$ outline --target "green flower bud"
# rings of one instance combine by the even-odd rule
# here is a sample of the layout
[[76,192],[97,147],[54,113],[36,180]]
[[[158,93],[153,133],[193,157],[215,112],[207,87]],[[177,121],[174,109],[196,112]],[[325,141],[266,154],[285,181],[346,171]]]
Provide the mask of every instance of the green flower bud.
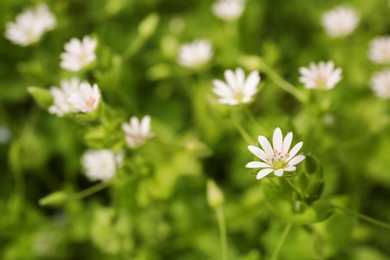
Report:
[[306,194],[306,201],[309,203],[311,203],[319,199],[321,196],[324,190],[324,182],[321,178],[321,180],[317,180],[312,183],[308,188]]
[[68,197],[66,193],[62,191],[58,191],[53,193],[52,193],[43,198],[39,200],[39,205],[42,206],[50,206],[54,207],[63,205],[67,198]]
[[210,207],[214,208],[218,208],[221,206],[222,206],[224,199],[222,191],[219,188],[215,183],[213,180],[208,180],[207,183],[207,200]]
[[31,86],[27,88],[28,91],[32,96],[36,102],[40,107],[44,109],[48,109],[53,103],[53,98],[49,91],[45,89],[37,87],[33,87]]
[[306,155],[305,162],[305,168],[307,173],[309,174],[313,174],[319,171],[319,165],[318,161],[314,156],[310,155]]
[[151,36],[154,32],[156,28],[159,21],[159,16],[155,13],[151,13],[153,14],[148,15],[140,24],[138,28],[140,35],[141,35],[146,38],[147,37]]

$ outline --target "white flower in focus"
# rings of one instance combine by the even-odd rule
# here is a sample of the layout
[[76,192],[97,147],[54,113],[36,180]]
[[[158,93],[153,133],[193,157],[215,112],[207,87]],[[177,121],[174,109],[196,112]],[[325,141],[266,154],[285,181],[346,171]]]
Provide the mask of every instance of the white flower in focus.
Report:
[[78,78],[75,77],[70,80],[62,80],[61,83],[61,88],[55,87],[50,87],[49,91],[53,98],[53,105],[50,106],[48,110],[50,114],[55,114],[61,117],[62,116],[67,113],[75,111],[74,110],[74,108],[72,104],[68,100],[73,93],[77,92],[80,83]]
[[213,80],[213,86],[214,84],[213,92],[219,96],[219,102],[222,104],[233,105],[237,105],[243,103],[247,103],[251,101],[254,94],[258,91],[257,87],[260,81],[259,71],[252,71],[249,75],[247,79],[245,79],[245,75],[243,69],[237,68],[235,73],[231,70],[226,70],[224,74],[225,76],[226,83],[220,80]]
[[6,24],[6,28],[5,37],[14,43],[22,46],[26,46],[33,43],[37,42],[45,32],[50,30],[54,28],[56,24],[56,18],[50,11],[46,4],[41,4],[34,9],[29,9],[17,15],[15,22],[10,22]]
[[88,36],[84,36],[81,42],[78,38],[72,38],[69,42],[64,45],[65,52],[61,54],[61,61],[60,66],[64,69],[75,72],[82,69],[94,61],[96,58],[95,50],[97,46],[97,40],[93,39]]
[[375,93],[377,97],[381,98],[382,99],[390,99],[390,69],[386,69],[384,70],[376,73],[372,76],[371,81],[371,87]]
[[344,6],[340,6],[333,9],[325,13],[322,18],[322,23],[328,35],[335,38],[338,37],[343,37],[348,35],[354,31],[358,24],[360,18],[357,12],[353,8]]
[[313,89],[317,89],[328,90],[333,88],[341,79],[342,68],[335,69],[333,61],[324,62],[320,61],[318,65],[314,63],[310,63],[309,68],[303,67],[300,68],[299,71],[301,75],[299,81],[304,84],[306,88]]
[[240,17],[244,9],[244,0],[219,0],[213,4],[212,9],[213,14],[221,19],[225,20],[226,21],[234,20]]
[[154,136],[154,134],[151,130],[151,120],[150,116],[147,116],[143,117],[141,121],[136,117],[134,116],[130,118],[130,123],[123,123],[122,126],[122,130],[124,131],[127,144],[130,148],[135,148],[141,145],[148,139]]
[[212,47],[211,43],[207,40],[203,39],[204,40],[198,40],[194,41],[191,43],[181,45],[180,50],[179,48],[178,63],[181,65],[185,67],[192,68],[198,68],[200,67],[209,61],[212,56],[213,52],[212,51]]
[[70,98],[69,96],[68,101],[74,108],[75,112],[83,112],[85,113],[92,112],[96,110],[99,104],[100,100],[100,95],[98,86],[95,83],[92,87],[89,83],[85,82],[82,82],[79,86],[78,90],[75,92],[71,93]]
[[377,37],[372,40],[370,44],[369,55],[369,59],[373,62],[379,64],[386,64],[390,63],[390,37]]
[[258,173],[256,177],[258,180],[266,176],[272,172],[279,177],[284,175],[284,171],[295,171],[296,169],[295,165],[299,163],[305,159],[304,155],[296,155],[302,147],[303,143],[302,141],[297,144],[289,151],[292,141],[293,135],[290,131],[283,140],[282,132],[280,128],[276,128],[273,134],[273,148],[269,141],[263,136],[258,136],[258,141],[262,148],[262,149],[253,145],[247,147],[252,153],[264,162],[255,161],[249,162],[246,166],[246,168],[263,168]]
[[105,181],[112,179],[115,176],[117,169],[122,165],[117,161],[116,154],[111,150],[102,149],[104,150],[90,150],[84,153],[82,157],[82,163],[87,177],[92,181],[100,180]]

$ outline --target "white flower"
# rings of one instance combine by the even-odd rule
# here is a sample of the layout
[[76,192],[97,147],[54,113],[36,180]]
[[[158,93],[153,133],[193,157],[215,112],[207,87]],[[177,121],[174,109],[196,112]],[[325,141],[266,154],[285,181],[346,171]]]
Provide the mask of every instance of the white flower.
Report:
[[369,59],[373,62],[379,64],[386,64],[390,63],[390,37],[377,37],[372,40],[370,44],[369,55]]
[[92,112],[96,110],[99,104],[100,100],[100,95],[98,86],[95,83],[92,87],[89,83],[85,82],[82,82],[79,86],[78,90],[75,92],[71,93],[70,98],[69,96],[68,101],[74,108],[75,112],[82,112],[86,113],[88,112]]
[[137,117],[133,116],[130,120],[130,123],[123,123],[122,126],[122,130],[124,131],[127,144],[130,148],[135,148],[141,145],[148,139],[154,136],[154,133],[151,132],[151,120],[150,116],[146,116],[140,121]]
[[348,35],[354,31],[358,24],[360,18],[357,12],[353,8],[344,6],[339,6],[325,13],[322,18],[322,23],[328,35],[335,38],[338,37],[343,37]]
[[106,181],[111,179],[115,176],[117,169],[121,166],[121,162],[117,161],[117,155],[111,150],[102,149],[104,150],[90,150],[84,153],[82,157],[82,163],[86,174],[88,178],[92,181],[99,180]]
[[310,63],[309,68],[303,67],[299,69],[301,76],[299,79],[300,82],[304,84],[306,88],[312,89],[313,88],[327,90],[332,89],[341,79],[342,68],[335,69],[333,61],[324,62],[320,61],[317,66],[314,62]]
[[296,169],[295,165],[299,163],[305,159],[304,155],[296,155],[301,148],[304,142],[300,142],[293,147],[289,153],[289,149],[294,135],[290,131],[284,139],[284,141],[280,128],[276,128],[273,134],[273,149],[267,139],[263,136],[258,136],[259,143],[263,149],[255,146],[248,146],[248,148],[252,153],[264,162],[255,161],[249,162],[246,166],[246,168],[265,168],[258,172],[256,178],[260,179],[266,176],[272,172],[277,176],[283,176],[284,171],[295,171]]
[[219,102],[222,104],[233,105],[237,105],[243,103],[247,103],[251,101],[254,94],[258,91],[257,86],[260,81],[260,77],[258,71],[252,71],[249,75],[247,79],[245,79],[245,75],[243,70],[241,68],[237,68],[235,73],[231,70],[226,70],[224,74],[225,75],[226,83],[220,80],[213,80],[213,86],[214,84],[213,92],[219,96]]
[[213,4],[212,9],[213,14],[223,20],[228,21],[236,19],[240,17],[244,9],[244,0],[219,0]]
[[79,85],[80,83],[78,78],[75,77],[70,80],[62,80],[61,83],[61,88],[55,87],[51,87],[49,90],[53,98],[53,105],[49,107],[48,111],[50,112],[48,113],[59,115],[57,116],[62,116],[67,113],[75,111],[73,106],[68,100],[72,94],[78,91]]
[[97,40],[93,39],[88,36],[84,36],[83,40],[81,42],[79,39],[73,38],[67,43],[64,46],[66,52],[62,53],[60,57],[61,57],[61,61],[60,66],[64,69],[71,71],[78,71],[82,69],[94,61],[96,58],[95,50],[97,46]]
[[15,22],[10,22],[6,24],[6,28],[5,37],[9,39],[12,42],[19,45],[24,46],[37,42],[45,32],[50,30],[54,28],[56,24],[56,18],[50,11],[46,4],[41,4],[34,9],[29,9],[17,15]]
[[390,69],[386,69],[384,70],[376,73],[372,76],[371,81],[371,87],[377,96],[382,99],[389,99],[390,97]]
[[212,46],[210,42],[208,40],[202,39],[203,40],[198,40],[194,41],[191,43],[181,45],[180,50],[179,48],[178,63],[181,65],[185,67],[192,68],[198,68],[200,67],[209,61],[212,56],[213,52],[212,51]]

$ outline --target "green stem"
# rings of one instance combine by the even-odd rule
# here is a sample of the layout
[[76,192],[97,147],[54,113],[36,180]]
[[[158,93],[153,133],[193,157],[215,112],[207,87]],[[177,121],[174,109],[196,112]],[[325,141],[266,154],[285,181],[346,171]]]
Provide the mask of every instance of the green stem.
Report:
[[275,260],[277,259],[280,252],[284,244],[287,237],[292,226],[291,222],[290,224],[289,222],[284,229],[282,234],[279,239],[276,247],[272,255],[271,260]]
[[254,143],[251,137],[250,136],[242,126],[239,121],[237,117],[232,114],[232,120],[234,125],[239,132],[243,138],[248,144],[252,144]]
[[122,57],[122,61],[125,62],[133,56],[143,45],[146,39],[146,38],[140,35],[138,35],[129,46],[125,51]]
[[283,180],[287,182],[294,191],[301,197],[302,197],[301,192],[297,189],[299,188],[294,187],[296,186],[290,182],[287,178],[283,178]]
[[271,79],[275,84],[284,90],[292,95],[296,98],[303,103],[305,103],[306,99],[305,95],[295,87],[291,84],[285,80],[276,72],[273,69],[263,62],[261,68]]
[[263,132],[261,133],[267,132],[264,126],[258,122],[251,111],[246,107],[242,110],[244,110],[244,112],[251,122],[258,128],[258,132]]
[[226,226],[225,222],[224,213],[222,207],[218,207],[216,210],[217,219],[219,228],[220,235],[220,239],[221,249],[222,260],[228,260],[228,254],[227,239]]
[[113,183],[113,181],[108,181],[106,182],[101,182],[87,189],[77,193],[74,198],[75,199],[82,199],[91,195],[112,185]]
[[377,226],[385,228],[390,230],[390,224],[380,221],[370,217],[354,211],[348,209],[337,205],[332,204],[335,208],[343,211],[357,217],[370,223]]

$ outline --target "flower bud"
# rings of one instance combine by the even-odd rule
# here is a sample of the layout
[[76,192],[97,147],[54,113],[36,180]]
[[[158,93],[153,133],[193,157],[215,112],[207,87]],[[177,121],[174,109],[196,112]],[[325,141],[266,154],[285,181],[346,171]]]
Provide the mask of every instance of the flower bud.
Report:
[[61,191],[57,191],[57,192],[52,193],[43,198],[39,200],[39,205],[42,206],[50,206],[54,207],[62,205],[66,201],[67,197],[67,195],[65,192]]
[[213,180],[208,180],[207,183],[207,200],[210,207],[215,208],[222,206],[224,199],[222,191],[219,188],[215,183]]
[[156,28],[159,21],[159,17],[156,13],[152,13],[144,19],[141,23],[138,28],[140,35],[141,35],[146,38],[147,37],[151,36],[154,32]]
[[306,155],[305,164],[305,168],[307,173],[309,174],[313,174],[317,172],[318,172],[319,168],[319,164],[317,160],[314,156],[310,155]]
[[32,96],[38,105],[44,109],[46,109],[52,105],[53,103],[53,98],[49,91],[45,89],[37,87],[35,87],[30,86],[27,90]]

